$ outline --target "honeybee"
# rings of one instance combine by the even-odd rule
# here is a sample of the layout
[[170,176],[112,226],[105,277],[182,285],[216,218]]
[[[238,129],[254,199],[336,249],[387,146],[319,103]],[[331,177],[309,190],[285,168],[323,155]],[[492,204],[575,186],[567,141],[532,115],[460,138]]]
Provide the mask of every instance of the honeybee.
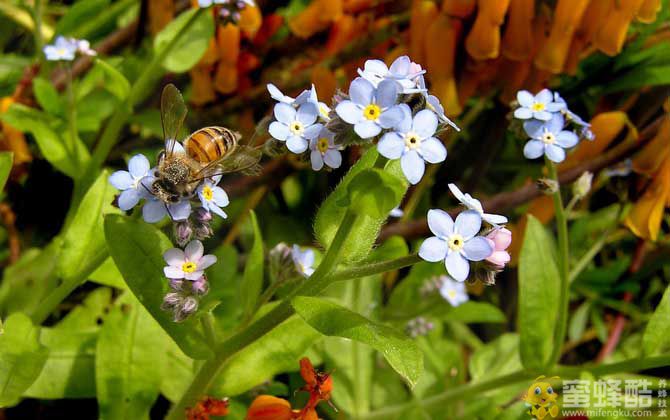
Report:
[[200,184],[205,180],[227,173],[239,171],[248,174],[257,174],[259,170],[259,163],[261,156],[261,149],[240,144],[240,134],[223,127],[214,126],[202,128],[190,134],[183,142],[183,146],[176,140],[187,113],[187,108],[180,92],[173,84],[168,84],[163,90],[161,100],[161,119],[165,144],[165,148],[159,156],[155,179],[151,185],[151,193],[166,204],[178,203],[182,198],[192,196]]

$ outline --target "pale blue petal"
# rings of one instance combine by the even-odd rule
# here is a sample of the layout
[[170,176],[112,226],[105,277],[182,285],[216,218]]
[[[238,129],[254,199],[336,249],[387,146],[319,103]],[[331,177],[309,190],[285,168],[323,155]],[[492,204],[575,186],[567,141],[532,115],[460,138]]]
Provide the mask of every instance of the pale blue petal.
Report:
[[422,157],[428,162],[433,164],[442,162],[446,159],[447,151],[443,144],[437,139],[431,136],[430,138],[423,140],[420,148]]
[[544,129],[546,123],[536,120],[531,120],[523,122],[523,127],[526,133],[530,138],[537,139],[541,137],[543,133]]
[[411,130],[412,126],[412,112],[410,107],[406,104],[400,104],[395,108],[399,108],[402,112],[402,117],[394,127],[401,133],[407,133]]
[[362,139],[366,139],[371,138],[377,135],[381,132],[381,127],[373,121],[364,120],[359,122],[354,126],[354,130]]
[[272,137],[280,141],[285,141],[288,136],[289,136],[290,132],[289,127],[285,124],[281,122],[277,121],[273,121],[269,127],[269,132]]
[[466,241],[475,236],[479,232],[481,228],[482,220],[480,213],[474,210],[467,210],[460,213],[457,217],[454,226],[454,232],[455,232],[463,236]]
[[437,128],[438,124],[438,119],[436,115],[433,111],[426,109],[420,111],[414,116],[412,126],[412,130],[419,135],[421,139],[425,139],[433,136]]
[[171,266],[181,266],[186,260],[184,252],[180,249],[176,248],[171,248],[164,252],[163,257],[167,264]]
[[411,61],[408,56],[404,55],[399,57],[395,60],[393,62],[389,68],[390,73],[394,76],[398,77],[407,76],[410,71]]
[[141,178],[147,175],[150,168],[150,164],[147,158],[143,154],[139,154],[132,157],[129,161],[128,166],[130,174],[135,178]]
[[226,192],[220,187],[215,187],[213,188],[212,189],[212,196],[213,200],[216,205],[221,207],[225,207],[229,205],[229,198]]
[[192,240],[194,241],[189,242],[187,246],[185,247],[184,252],[185,256],[188,261],[197,262],[201,259],[204,253],[204,247],[201,241],[197,240]]
[[312,150],[310,154],[310,158],[311,164],[313,170],[318,171],[322,169],[324,164],[324,160],[321,154],[318,150]]
[[116,171],[110,175],[109,179],[109,183],[117,189],[121,191],[128,189],[132,187],[134,183],[134,181],[131,175],[128,171]]
[[168,207],[169,214],[173,220],[177,221],[182,220],[186,220],[189,216],[191,212],[191,206],[189,200],[184,200],[174,204],[169,204]]
[[209,254],[201,257],[197,263],[198,269],[202,270],[206,269],[211,266],[217,262],[217,258],[215,255]]
[[554,114],[551,113],[546,111],[536,111],[532,113],[533,118],[543,121],[549,121]]
[[380,125],[384,128],[390,128],[396,126],[403,121],[404,113],[402,107],[398,106],[394,106],[381,113],[378,119]]
[[578,136],[574,133],[570,131],[560,131],[556,137],[556,143],[563,148],[569,148],[573,147],[577,144],[579,140]]
[[425,171],[425,162],[418,154],[415,150],[410,150],[404,154],[401,158],[401,167],[404,174],[408,180],[411,184],[416,185],[421,179]]
[[517,108],[514,112],[514,117],[518,119],[529,119],[533,117],[533,114],[531,110],[527,108]]
[[537,140],[529,140],[524,147],[523,152],[524,156],[529,159],[534,159],[538,158],[544,154],[544,142]]
[[494,225],[503,224],[507,223],[508,221],[507,217],[500,215],[485,213],[482,215],[482,219],[489,223]]
[[548,159],[555,163],[561,163],[565,158],[565,150],[560,147],[552,144],[547,146],[546,144],[545,153]]
[[534,97],[533,96],[529,91],[525,90],[522,90],[517,93],[517,100],[518,102],[521,107],[529,108],[533,105],[534,101]]
[[388,108],[396,104],[397,98],[400,91],[400,87],[396,81],[390,79],[386,79],[379,83],[375,96],[375,102],[383,109]]
[[295,119],[296,114],[296,110],[292,106],[285,103],[279,102],[274,107],[274,114],[276,119],[286,125],[290,125]]
[[303,137],[310,140],[315,138],[318,137],[321,132],[323,128],[323,124],[319,123],[318,124],[314,124],[309,126],[305,129],[303,133]]
[[551,114],[551,117],[549,121],[546,126],[549,131],[555,134],[559,133],[563,128],[565,124],[565,121],[563,116],[559,113],[555,114]]
[[447,242],[437,237],[428,237],[422,244],[419,251],[419,255],[423,260],[431,262],[437,262],[445,259],[448,250],[448,246]]
[[565,104],[563,103],[554,102],[546,104],[546,110],[553,113],[556,112],[557,112],[565,108]]
[[209,211],[216,214],[225,219],[227,218],[227,214],[219,207],[215,205],[210,205],[209,207]]
[[118,201],[118,205],[121,210],[125,211],[129,210],[137,205],[142,197],[139,191],[135,189],[127,189],[122,192],[119,196]]
[[292,136],[288,138],[286,143],[289,150],[292,152],[297,154],[302,153],[307,150],[308,146],[308,142],[304,138],[297,136]]
[[342,162],[342,156],[340,151],[334,149],[330,149],[324,154],[323,158],[326,164],[330,167],[334,169],[339,168]]
[[551,91],[547,89],[543,89],[535,96],[534,100],[537,102],[547,104],[553,101],[553,95]]
[[165,276],[170,279],[180,279],[184,278],[184,274],[186,274],[180,268],[169,266],[163,268]]
[[487,239],[481,236],[477,236],[465,242],[463,247],[462,252],[468,260],[473,261],[480,261],[484,259],[489,257],[493,252],[493,248]]
[[380,154],[388,159],[397,159],[401,157],[405,148],[405,142],[399,134],[395,132],[390,132],[383,135],[380,141],[378,142],[377,147]]
[[312,125],[316,120],[319,114],[317,106],[310,102],[302,105],[298,108],[296,119],[300,122],[305,126]]
[[363,117],[362,109],[351,101],[346,100],[338,104],[336,108],[336,113],[346,122],[350,124],[355,124],[359,122]]
[[359,77],[351,82],[349,90],[349,94],[351,101],[363,107],[373,103],[373,99],[375,91],[374,85],[369,81],[363,78]]
[[167,211],[164,204],[160,201],[156,200],[146,201],[142,209],[143,220],[148,223],[155,223],[163,219],[167,215]]
[[457,281],[462,282],[466,280],[469,274],[470,268],[469,262],[458,252],[450,252],[445,259],[445,266],[449,275]]
[[454,231],[454,222],[450,215],[446,212],[442,210],[438,209],[430,209],[427,214],[427,220],[429,228],[432,233],[438,237],[446,240]]

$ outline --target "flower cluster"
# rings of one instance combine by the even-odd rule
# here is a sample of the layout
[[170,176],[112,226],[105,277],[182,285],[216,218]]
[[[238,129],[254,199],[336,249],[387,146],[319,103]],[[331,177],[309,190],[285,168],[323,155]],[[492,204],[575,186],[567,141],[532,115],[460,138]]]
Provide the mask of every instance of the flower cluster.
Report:
[[241,12],[247,7],[255,7],[255,2],[252,0],[198,0],[198,6],[201,8],[207,8],[213,6],[219,6],[217,15],[222,24],[230,23],[237,24],[241,18]]
[[408,321],[405,327],[405,331],[407,335],[413,338],[426,335],[435,328],[434,323],[429,321],[423,317],[417,317]]
[[164,269],[164,274],[168,280],[171,291],[164,297],[162,309],[173,313],[174,322],[181,322],[197,310],[200,298],[208,293],[209,285],[204,270],[214,264],[217,259],[214,255],[204,255],[204,247],[200,241],[194,240],[187,244],[184,250],[173,248],[166,251],[163,256],[167,265]]
[[[568,109],[565,100],[557,93],[552,93],[549,89],[544,89],[534,96],[530,92],[523,90],[517,93],[518,108],[514,110],[514,117],[523,121],[523,129],[530,138],[524,148],[524,156],[529,159],[535,159],[544,155],[553,162],[558,163],[562,162],[566,155],[565,150],[574,147],[579,141],[580,137],[593,140],[594,136],[590,129],[590,125],[584,121],[576,114]],[[580,136],[570,130],[570,126],[580,129]]]
[[[436,209],[429,210],[427,218],[429,227],[434,236],[425,240],[420,247],[419,256],[423,259],[430,262],[444,261],[446,269],[451,278],[459,282],[463,282],[470,276],[471,270],[470,263],[482,262],[475,268],[476,278],[480,278],[487,284],[492,284],[490,278],[500,271],[509,260],[509,255],[506,251],[511,242],[511,233],[499,225],[508,221],[504,216],[485,213],[480,202],[467,194],[463,194],[453,183],[448,186],[456,197],[467,209],[459,214],[454,221],[448,213],[442,210]],[[482,231],[482,221],[492,225]],[[479,269],[484,270],[481,274]]]
[[43,49],[45,56],[48,61],[73,61],[77,53],[90,56],[98,55],[95,50],[91,49],[89,41],[85,40],[80,40],[68,37],[59,36],[55,38],[54,43],[50,45],[46,45]]
[[[142,215],[144,220],[149,223],[156,223],[162,220],[167,216],[173,221],[176,241],[181,247],[192,239],[205,239],[211,236],[212,232],[210,225],[212,213],[224,218],[228,217],[222,208],[229,204],[229,199],[225,191],[217,185],[222,177],[218,176],[202,180],[196,188],[175,200],[171,198],[166,199],[160,180],[157,168],[151,168],[149,160],[143,155],[139,154],[132,157],[129,161],[127,171],[117,171],[112,174],[109,179],[110,184],[122,192],[117,197],[117,205],[121,210],[128,211],[135,207],[143,200]],[[175,144],[175,152],[179,151],[182,147],[179,143]]]
[[437,132],[448,125],[459,128],[444,115],[444,109],[436,97],[428,93],[424,78],[425,71],[406,56],[398,57],[389,67],[380,60],[368,60],[350,85],[348,95],[339,94],[334,97],[335,109],[333,113],[324,102],[319,102],[314,87],[293,98],[285,95],[273,85],[267,85],[273,99],[279,102],[274,107],[275,121],[270,124],[269,133],[276,141],[285,142],[289,151],[300,155],[308,149],[313,170],[319,170],[325,166],[336,168],[341,165],[341,150],[349,144],[371,142],[378,139],[377,148],[380,154],[388,159],[400,159],[402,171],[410,183],[417,184],[423,176],[426,163],[440,163],[446,159],[447,151],[442,142],[435,137]]

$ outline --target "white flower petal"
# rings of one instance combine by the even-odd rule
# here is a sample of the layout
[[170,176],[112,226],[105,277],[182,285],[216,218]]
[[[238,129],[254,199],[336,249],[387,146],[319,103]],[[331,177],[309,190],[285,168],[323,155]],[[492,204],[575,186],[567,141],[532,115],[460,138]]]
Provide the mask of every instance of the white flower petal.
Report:
[[181,249],[177,248],[171,248],[164,252],[163,257],[166,263],[171,266],[177,266],[179,267],[186,261],[185,254]]
[[155,223],[163,219],[167,214],[167,210],[165,206],[161,201],[155,200],[150,200],[145,203],[142,209],[143,220],[148,223]]
[[321,132],[323,128],[323,124],[319,123],[318,124],[314,124],[307,127],[305,129],[303,133],[303,137],[310,140],[315,138],[318,137]]
[[421,179],[425,171],[425,165],[424,161],[418,154],[415,150],[411,150],[401,156],[401,167],[404,174],[408,180],[411,184],[416,185]]
[[433,262],[441,261],[447,256],[448,246],[447,242],[437,237],[429,237],[421,244],[419,252],[419,256],[426,261]]
[[109,183],[117,189],[121,191],[128,189],[132,187],[134,183],[134,181],[131,175],[128,171],[116,171],[110,175],[109,179]]
[[214,203],[218,206],[222,207],[226,207],[229,203],[229,198],[226,192],[220,187],[213,187],[212,190],[213,195],[212,195]]
[[311,164],[313,170],[318,171],[322,169],[324,165],[324,160],[321,154],[318,150],[312,150],[310,154],[310,158]]
[[433,136],[437,128],[438,124],[438,119],[436,115],[433,111],[426,109],[420,111],[414,116],[412,126],[412,131],[416,132],[422,140]]
[[522,108],[517,108],[514,112],[514,117],[518,119],[529,119],[533,117],[533,113],[530,109],[521,107]]
[[297,136],[292,136],[288,138],[286,143],[289,150],[292,152],[297,154],[302,153],[307,150],[308,146],[308,142],[304,138]]
[[484,213],[482,216],[482,219],[491,224],[495,225],[504,224],[508,222],[508,221],[507,217],[500,215]]
[[355,124],[354,130],[358,136],[359,135],[362,139],[366,139],[374,137],[380,133],[382,128],[377,124],[373,121],[364,120]]
[[201,241],[197,240],[192,240],[194,241],[189,242],[184,250],[185,257],[188,261],[197,262],[201,259],[204,253],[204,247]]
[[172,279],[180,279],[184,278],[185,273],[179,268],[170,266],[166,267],[164,267],[164,274],[167,278]]
[[379,124],[384,128],[390,128],[399,126],[403,124],[404,112],[402,106],[394,106],[382,112],[378,119]]
[[346,122],[350,124],[355,124],[359,122],[363,117],[362,111],[360,107],[355,104],[351,101],[345,100],[338,104],[336,108],[336,113]]
[[470,268],[469,262],[458,252],[450,252],[445,259],[445,266],[449,275],[457,281],[462,282],[466,280],[469,274]]
[[300,106],[297,112],[296,119],[300,122],[305,126],[309,126],[313,124],[316,120],[319,114],[318,108],[314,103],[309,102]]
[[519,104],[523,107],[524,107],[528,108],[532,106],[534,102],[534,97],[530,92],[525,90],[522,90],[517,93],[517,100]]
[[534,100],[537,102],[545,104],[545,105],[553,101],[553,95],[551,91],[546,88],[542,90],[535,96]]
[[274,107],[274,114],[276,119],[286,125],[290,125],[295,119],[296,114],[296,110],[292,106],[282,102],[279,102]]
[[191,210],[191,206],[189,200],[183,200],[179,202],[174,204],[169,204],[167,209],[169,214],[173,220],[177,221],[182,220],[186,220],[190,216]]
[[437,139],[433,137],[429,137],[431,138],[426,139],[421,142],[421,153],[424,159],[428,162],[433,164],[442,162],[446,159],[447,151],[443,144]]
[[545,153],[548,159],[555,163],[561,163],[565,158],[565,150],[560,147],[553,144],[549,144],[551,145],[546,145],[545,149]]
[[523,152],[524,156],[529,159],[536,159],[544,154],[544,142],[537,140],[529,140],[524,147]]
[[289,127],[285,124],[281,122],[277,121],[273,121],[269,127],[269,132],[272,137],[280,141],[285,141],[288,137],[290,133]]
[[577,135],[573,132],[569,131],[560,131],[556,137],[556,143],[563,148],[569,148],[574,147],[578,143],[579,139]]
[[209,267],[217,262],[217,257],[213,255],[209,254],[201,257],[201,259],[197,262],[197,266],[198,270],[203,270]]
[[397,98],[400,91],[400,85],[395,81],[390,79],[386,79],[379,83],[378,87],[375,93],[375,102],[383,109],[391,107],[396,104]]

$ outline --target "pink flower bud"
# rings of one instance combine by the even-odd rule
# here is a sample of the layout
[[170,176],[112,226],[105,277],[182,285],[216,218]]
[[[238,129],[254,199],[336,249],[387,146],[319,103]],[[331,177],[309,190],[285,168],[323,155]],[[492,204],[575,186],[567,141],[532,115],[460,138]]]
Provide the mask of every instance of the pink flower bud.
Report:
[[505,228],[501,228],[491,231],[486,237],[495,251],[486,260],[500,267],[504,267],[509,262],[511,258],[509,254],[506,250],[510,245],[512,240],[512,232]]

